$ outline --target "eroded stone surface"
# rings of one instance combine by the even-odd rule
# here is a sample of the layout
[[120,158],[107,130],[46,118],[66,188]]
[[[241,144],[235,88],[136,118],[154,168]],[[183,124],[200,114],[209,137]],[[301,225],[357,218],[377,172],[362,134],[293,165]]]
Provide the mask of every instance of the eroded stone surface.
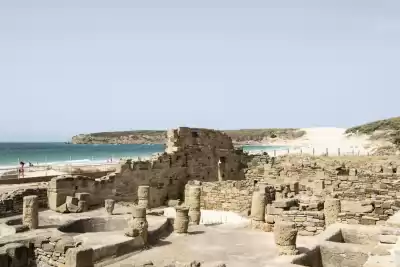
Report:
[[107,213],[111,215],[113,214],[115,204],[115,200],[111,199],[106,199],[104,203],[104,206]]
[[30,229],[37,229],[39,224],[38,209],[39,209],[38,202],[38,197],[36,196],[27,196],[23,198],[23,208],[22,223]]
[[189,214],[189,208],[184,206],[177,206],[179,207],[175,207],[176,211],[176,216],[174,222],[174,232],[180,234],[186,234],[188,231],[189,221],[189,217],[188,212]]

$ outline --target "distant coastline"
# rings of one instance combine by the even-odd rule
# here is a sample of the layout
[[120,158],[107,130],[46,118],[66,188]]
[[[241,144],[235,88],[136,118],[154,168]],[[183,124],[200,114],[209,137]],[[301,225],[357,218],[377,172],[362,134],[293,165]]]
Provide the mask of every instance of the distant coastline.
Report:
[[[160,130],[138,130],[136,131],[101,132],[97,133],[81,134],[71,137],[71,143],[76,144],[166,144],[166,131]],[[286,140],[292,140],[303,136],[305,132],[295,128],[284,128],[280,129],[274,128],[267,128],[265,129],[250,129],[228,130],[223,131],[232,138],[233,143],[236,145],[264,145],[270,141],[272,142],[277,139]]]
[[[21,160],[28,164],[30,161],[34,166],[67,165],[77,166],[84,165],[95,165],[113,163],[117,162],[122,158],[148,158],[155,154],[164,152],[165,148],[165,144],[122,144],[118,145],[108,144],[80,144],[82,145],[66,144],[65,142],[45,143],[0,143],[0,170],[15,169]],[[243,150],[254,153],[268,150],[279,149],[279,147],[245,145]]]

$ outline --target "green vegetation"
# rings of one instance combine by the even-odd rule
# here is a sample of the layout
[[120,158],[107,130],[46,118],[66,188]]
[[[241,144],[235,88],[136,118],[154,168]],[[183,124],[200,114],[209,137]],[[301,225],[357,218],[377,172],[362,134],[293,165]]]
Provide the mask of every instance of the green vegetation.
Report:
[[104,137],[109,138],[125,136],[136,135],[156,136],[165,135],[166,133],[166,131],[158,130],[136,130],[132,131],[126,131],[106,132],[101,132],[89,134],[93,137]]
[[394,117],[384,120],[380,120],[350,128],[346,130],[346,133],[359,133],[372,135],[373,139],[386,139],[390,141],[395,145],[400,147],[400,117]]
[[[166,137],[166,131],[160,130],[139,130],[135,131],[102,132],[80,135],[72,137],[72,143],[79,144],[120,144],[127,144],[132,143],[132,144],[155,143],[165,143]],[[303,136],[306,132],[291,128],[284,129],[273,128],[269,129],[249,129],[229,130],[223,131],[232,138],[233,142],[238,143],[250,141],[258,142],[264,139],[272,139],[276,138],[289,139],[295,139]]]
[[386,119],[384,120],[380,120],[373,122],[365,124],[350,128],[346,130],[346,133],[355,133],[357,132],[365,134],[372,134],[376,131],[381,131],[379,130],[386,131],[400,131],[400,117],[395,117],[393,118]]

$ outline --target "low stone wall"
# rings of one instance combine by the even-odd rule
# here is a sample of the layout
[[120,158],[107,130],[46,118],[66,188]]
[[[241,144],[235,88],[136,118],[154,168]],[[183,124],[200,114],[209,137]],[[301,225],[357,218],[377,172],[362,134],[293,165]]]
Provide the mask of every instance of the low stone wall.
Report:
[[244,180],[242,181],[232,181],[210,182],[206,182],[202,183],[201,204],[201,208],[208,210],[217,210],[226,211],[241,212],[245,211],[250,210],[251,206],[251,202],[252,194],[254,190],[254,182],[250,180]]
[[[56,177],[60,175],[56,175],[42,176],[34,177],[18,178],[18,175],[10,175],[4,176],[4,175],[0,177],[0,185],[11,184],[21,184],[30,183],[43,182],[47,182]],[[93,178],[93,179],[100,178],[109,174],[113,172],[111,171],[99,171],[95,172],[82,172],[78,174],[84,176],[88,177]],[[74,175],[79,175],[77,174],[71,174]]]
[[62,238],[58,236],[54,237],[40,237],[34,240],[34,261],[37,266],[46,266],[46,264],[50,266],[63,266],[66,262],[66,254],[68,249],[75,247],[75,243],[72,237],[67,236]]
[[[91,249],[81,250],[79,246],[71,236],[49,235],[42,235],[31,238],[27,237],[13,237],[0,241],[0,266],[4,267],[23,266],[29,267],[46,266],[92,266],[92,260],[93,250]],[[86,254],[87,257],[80,257],[82,252]]]
[[48,205],[50,209],[55,210],[61,205],[65,203],[67,196],[75,196],[75,193],[90,193],[89,201],[88,205],[90,206],[102,204],[104,200],[109,198],[113,198],[114,194],[115,186],[115,175],[111,175],[101,178],[97,179],[93,179],[85,176],[61,176],[54,178],[49,182],[48,187]]
[[372,201],[368,200],[362,201],[351,201],[341,200],[341,212],[338,216],[338,222],[350,224],[377,225],[384,224],[395,211],[400,210],[399,206],[400,202],[393,200],[388,200],[384,201],[380,200],[376,200]]
[[285,220],[285,221],[294,222],[299,232],[298,233],[299,235],[308,236],[319,234],[325,229],[325,225],[324,212],[322,211],[285,211],[281,214],[281,218]]
[[38,196],[39,208],[47,208],[48,204],[47,199],[47,185],[39,185],[38,187],[32,188],[18,189],[1,196],[2,198],[0,201],[0,217],[4,217],[22,213],[23,203],[23,197],[25,196],[34,195]]

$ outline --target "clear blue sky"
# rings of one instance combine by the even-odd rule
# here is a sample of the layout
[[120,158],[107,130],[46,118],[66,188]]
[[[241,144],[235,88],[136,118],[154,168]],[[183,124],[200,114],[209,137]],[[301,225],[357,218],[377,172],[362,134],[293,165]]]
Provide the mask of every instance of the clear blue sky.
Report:
[[227,129],[239,128],[332,126],[343,127],[383,118],[400,115],[400,1],[366,0],[299,1],[253,0],[140,1],[80,0],[56,1],[26,0],[14,1],[0,0],[0,141],[32,140],[68,140],[72,135],[88,132],[139,129],[164,129],[179,126],[188,126]]

